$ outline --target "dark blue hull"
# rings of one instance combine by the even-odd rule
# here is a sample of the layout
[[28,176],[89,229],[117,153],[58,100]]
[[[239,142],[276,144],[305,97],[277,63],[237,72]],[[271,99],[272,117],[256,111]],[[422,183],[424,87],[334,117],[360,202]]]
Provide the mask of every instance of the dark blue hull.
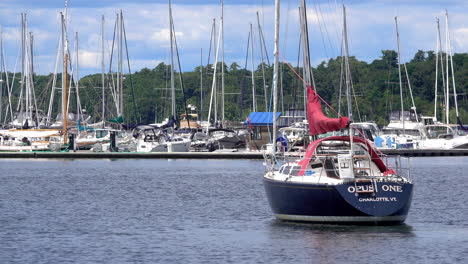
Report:
[[271,180],[267,178],[263,178],[264,185],[269,202],[273,212],[278,219],[296,221],[339,223],[391,224],[398,224],[404,222],[411,204],[413,187],[412,183],[397,183],[395,182],[375,181],[357,184],[358,193],[356,190],[356,186],[353,182],[335,185],[313,184],[305,184]]

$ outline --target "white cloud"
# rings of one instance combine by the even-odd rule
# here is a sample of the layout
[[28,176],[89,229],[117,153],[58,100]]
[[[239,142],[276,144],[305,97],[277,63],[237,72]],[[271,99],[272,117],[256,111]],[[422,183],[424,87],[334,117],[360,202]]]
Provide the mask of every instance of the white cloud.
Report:
[[[101,15],[105,14],[106,52],[106,61],[108,61],[111,46],[116,15],[119,9],[123,9],[129,52],[133,70],[137,70],[141,67],[153,68],[161,61],[168,63],[169,43],[169,29],[167,4],[145,4],[131,3],[100,8],[75,8],[71,5],[69,11],[69,40],[73,41],[74,32],[79,32],[80,44],[80,70],[83,74],[95,72],[100,69],[101,39]],[[400,2],[392,4],[388,1],[367,1],[347,6],[350,52],[359,59],[370,61],[379,57],[381,49],[396,49],[394,18],[395,14],[399,16],[402,55],[405,60],[409,60],[418,49],[429,50],[435,48],[435,16],[440,17],[443,23],[443,10],[437,5]],[[173,5],[173,17],[179,49],[184,70],[191,70],[200,64],[200,47],[204,50],[204,61],[206,61],[213,19],[217,20],[216,26],[219,30],[220,7],[217,3],[202,5]],[[225,5],[225,43],[226,59],[229,63],[235,61],[240,65],[244,65],[249,24],[253,22],[256,41],[258,40],[256,11],[260,11],[260,20],[265,23],[263,28],[269,55],[271,60],[273,36],[273,6],[235,5]],[[316,65],[321,59],[339,55],[342,19],[340,7],[327,2],[320,6],[312,2],[308,6],[309,29],[312,58]],[[55,62],[55,56],[60,29],[59,8],[36,8],[28,11],[28,24],[35,37],[36,65],[39,73],[52,72]],[[297,51],[299,39],[298,13],[296,4],[286,4],[281,15],[281,50],[285,58],[292,62],[297,61]],[[20,10],[4,3],[0,11],[0,22],[3,26],[3,36],[7,52],[9,66],[14,65],[19,41],[20,21]],[[450,22],[454,52],[468,52],[468,26],[466,21],[467,3],[462,3],[455,6],[448,6],[450,13]],[[260,62],[259,44],[256,43],[255,54],[256,63]]]
[[[151,40],[157,43],[162,43],[166,44],[166,43],[170,42],[170,33],[169,29],[161,29],[161,30],[154,32],[150,38],[150,40]],[[175,32],[176,39],[177,38],[179,38],[184,37],[184,33],[182,32]]]
[[459,28],[455,30],[454,31],[453,37],[454,41],[454,46],[458,48],[458,50],[462,49],[468,47],[468,28]]

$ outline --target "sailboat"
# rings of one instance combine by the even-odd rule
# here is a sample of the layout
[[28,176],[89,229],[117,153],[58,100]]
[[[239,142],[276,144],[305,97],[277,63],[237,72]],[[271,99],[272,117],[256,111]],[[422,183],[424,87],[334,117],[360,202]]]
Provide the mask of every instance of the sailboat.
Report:
[[172,115],[167,124],[160,127],[148,125],[138,127],[134,130],[133,134],[135,138],[136,150],[138,152],[188,152],[190,149],[191,143],[190,139],[175,135],[174,131],[176,111],[175,89],[174,66],[174,54],[175,32],[172,15],[172,5],[170,0],[169,1],[169,22],[171,61],[170,69],[171,77],[171,107]]
[[[7,84],[8,102],[6,114],[4,121],[6,121],[9,113],[11,121],[7,124],[5,129],[0,129],[0,151],[28,151],[49,150],[49,138],[59,135],[58,129],[43,129],[44,123],[44,115],[38,108],[34,88],[34,82],[33,77],[34,73],[33,62],[33,33],[28,31],[28,26],[26,14],[22,12],[21,17],[22,30],[21,28],[21,66],[22,64],[20,83],[20,93],[17,106],[16,113],[13,113],[13,108],[11,103],[13,84],[10,86],[8,82],[8,76],[5,70]],[[6,69],[3,58],[2,59],[2,68]],[[15,78],[11,81],[14,82]]]
[[[411,203],[413,190],[413,184],[408,178],[403,176],[403,168],[401,164],[401,158],[394,168],[390,168],[378,154],[369,141],[363,137],[353,136],[331,136],[319,139],[310,143],[303,158],[295,161],[285,161],[280,165],[276,154],[267,160],[267,170],[263,177],[263,182],[268,200],[275,217],[281,220],[335,223],[395,224],[405,222]],[[349,130],[349,135],[353,135],[352,111],[350,117],[330,118],[323,114],[319,96],[310,84],[307,84],[307,111],[309,123],[309,134],[313,136],[337,130]],[[279,0],[276,0],[275,33],[275,60],[273,90],[273,113],[276,109],[279,15]],[[305,15],[305,4],[303,0],[301,15]],[[350,109],[350,93],[348,89],[348,109]],[[275,136],[275,121],[273,132]]]
[[[428,119],[433,122],[427,122],[425,128],[427,132],[427,138],[420,142],[419,147],[422,149],[464,149],[468,147],[468,137],[459,116],[453,64],[452,51],[451,49],[448,14],[446,10],[445,15],[446,29],[446,34],[445,38],[446,42],[446,58],[445,68],[444,70],[443,55],[440,51],[442,47],[440,29],[439,19],[436,19],[437,27],[436,69],[435,74],[435,85],[434,116]],[[438,97],[438,89],[439,57],[440,61],[442,82],[445,96],[445,123],[439,122],[437,119]],[[457,124],[450,124],[450,106],[450,77],[451,77]],[[451,76],[449,73],[449,69],[451,69]],[[444,71],[445,69],[446,76],[444,76]]]
[[381,137],[385,144],[382,148],[417,148],[419,143],[425,136],[424,124],[421,121],[417,113],[412,92],[411,85],[406,65],[406,63],[403,63],[411,100],[412,106],[410,110],[404,110],[403,95],[403,86],[400,53],[400,38],[398,26],[398,17],[395,17],[395,22],[397,45],[398,73],[399,78],[400,102],[401,110],[392,111],[389,116],[389,124],[383,128]]

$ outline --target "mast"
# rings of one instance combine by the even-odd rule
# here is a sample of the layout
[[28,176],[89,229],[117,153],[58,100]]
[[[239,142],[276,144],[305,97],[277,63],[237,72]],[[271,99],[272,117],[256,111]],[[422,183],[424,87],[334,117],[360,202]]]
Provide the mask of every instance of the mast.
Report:
[[[40,126],[39,121],[39,114],[38,110],[36,97],[35,92],[33,76],[34,78],[34,48],[33,50],[34,44],[34,36],[32,32],[30,32],[30,72],[29,70],[30,84],[31,89],[33,104],[35,105],[31,105],[34,109],[31,109],[31,114],[33,110],[35,111],[35,115],[36,127]],[[33,116],[31,115],[31,119],[32,119]]]
[[[308,26],[305,0],[301,0],[301,4],[299,8],[300,15],[301,29],[301,33],[303,49],[303,64],[304,80],[306,84],[311,84],[314,90],[316,90],[316,86],[310,62],[309,38],[308,37]],[[304,113],[307,113],[307,87],[304,83],[303,88],[305,89],[303,90],[304,98],[303,102],[304,106]]]
[[449,124],[450,122],[449,111],[450,105],[449,96],[450,98],[449,85],[450,85],[449,76],[449,51],[448,28],[448,15],[447,10],[445,14],[446,28],[446,34],[445,38],[446,42],[446,81],[447,79],[446,86],[446,106],[445,104],[446,110],[446,123]]
[[[6,123],[7,118],[9,112],[11,120],[13,119],[13,109],[11,99],[13,84],[12,84],[10,88],[9,78],[6,65],[5,57],[5,51],[3,47],[3,39],[2,40],[0,36],[0,39],[2,47],[0,49],[2,59],[0,67],[3,68],[3,72],[5,73],[5,80],[1,80],[0,79],[0,84],[2,81],[5,82],[6,80],[6,85],[8,96],[8,103],[5,110],[5,115],[3,124],[4,123]],[[16,66],[15,64],[15,68],[16,70]]]
[[254,37],[252,27],[252,23],[250,23],[250,27],[251,43],[251,52],[252,50],[251,59],[252,70],[251,74],[252,92],[252,112],[256,112],[257,111],[255,93],[255,74],[254,55],[254,44],[253,46],[254,41]]
[[459,118],[458,104],[457,101],[457,95],[455,83],[455,77],[454,73],[453,60],[451,47],[451,43],[449,27],[448,15],[448,11],[446,9],[446,21],[447,31],[446,31],[448,42],[448,47],[447,45],[448,52],[447,56],[450,56],[450,63],[452,79],[452,83],[454,94],[454,101],[456,113],[456,117]]
[[264,57],[262,45],[261,46],[262,40],[262,30],[260,22],[258,10],[256,14],[257,16],[257,21],[259,33],[260,49],[261,58],[262,64],[261,63],[262,71],[263,84],[264,92],[265,108],[265,112],[268,112],[268,94],[267,90],[265,72]]
[[274,47],[274,62],[273,85],[273,114],[273,133],[273,141],[274,147],[276,144],[276,125],[277,97],[278,80],[279,62],[278,54],[279,50],[279,34],[280,6],[280,2],[279,0],[275,0],[275,24]]
[[214,45],[216,48],[215,54],[216,53],[214,72],[213,70],[213,72],[214,90],[212,91],[214,94],[214,120],[215,124],[217,123],[218,119],[217,111],[218,109],[217,98],[218,94],[217,81],[216,75],[217,76],[218,53],[219,49],[221,34],[221,30],[219,30],[217,39],[216,36],[216,26],[214,23],[214,35],[215,33],[214,41]]
[[120,21],[119,28],[120,32],[119,37],[120,37],[119,42],[119,49],[120,47],[119,54],[119,75],[120,82],[119,93],[120,91],[119,100],[119,108],[120,116],[123,116],[123,51],[124,47],[123,40],[123,12],[124,11],[120,10]]
[[224,124],[225,118],[225,101],[224,103],[225,97],[225,92],[224,73],[225,62],[224,53],[224,0],[222,0],[221,3],[222,7],[221,18],[221,30],[222,54],[222,58],[221,77],[221,88],[222,92],[221,101],[222,123],[223,124]]
[[62,23],[62,48],[63,62],[62,85],[62,98],[63,128],[63,141],[66,145],[68,140],[67,125],[67,121],[68,117],[67,113],[68,111],[67,106],[68,106],[67,102],[68,96],[68,79],[67,81],[68,73],[68,42],[66,36],[66,22],[65,17],[63,13],[61,13]]
[[400,92],[401,108],[401,112],[400,116],[403,130],[403,134],[405,134],[405,125],[403,113],[404,113],[403,96],[402,79],[401,75],[400,56],[400,43],[399,39],[398,22],[397,17],[395,17],[396,34],[397,38],[397,42],[398,60],[398,68],[399,78]]
[[351,81],[349,63],[349,52],[347,34],[346,8],[343,4],[343,21],[344,25],[343,32],[344,36],[343,37],[344,42],[345,58],[345,77],[346,81],[347,99],[347,107],[349,120],[352,122],[353,118],[351,92]]
[[175,106],[175,89],[174,68],[174,64],[173,37],[174,31],[173,33],[172,20],[172,11],[171,0],[169,0],[169,12],[170,40],[170,50],[171,64],[170,68],[171,86],[171,110],[172,118],[175,118],[176,111]]
[[201,61],[200,59],[200,115],[199,119],[200,121],[202,120],[203,110],[203,48],[201,48],[200,57]]
[[[220,42],[218,41],[217,44],[217,46],[215,52],[215,56],[214,63],[215,61],[214,67],[214,71],[212,83],[212,89],[211,93],[209,109],[208,116],[208,120],[207,124],[206,133],[208,133],[210,118],[211,120],[211,110],[213,105],[213,101],[216,101],[215,99],[216,97],[216,77],[217,67],[218,61],[219,47]],[[215,123],[216,121],[216,107],[215,108]],[[218,36],[218,38],[219,40],[220,36]],[[221,34],[221,31],[218,33]],[[216,102],[214,104],[216,105]]]
[[[343,36],[345,56],[345,71],[347,98],[347,103],[348,117],[350,122],[354,121],[353,120],[351,94],[351,89],[349,61],[349,53],[347,33],[346,13],[346,9],[344,3],[343,5]],[[350,149],[349,147],[351,157],[353,157],[353,140],[354,142],[353,133],[353,128],[354,127],[350,126],[349,127]],[[352,161],[350,164],[351,170],[353,170],[354,165]]]
[[105,52],[104,48],[105,36],[104,25],[105,27],[105,19],[103,14],[102,16],[102,25],[101,34],[102,32],[101,41],[101,74],[102,94],[102,116],[103,128],[105,125],[105,60]]
[[23,115],[24,109],[23,96],[24,96],[23,92],[25,88],[25,40],[26,42],[25,35],[25,25],[26,15],[25,13],[21,13],[21,27],[22,25],[21,34],[21,73],[20,90],[19,103],[17,108],[17,112],[19,112],[18,116],[20,121],[23,122]]
[[[444,66],[442,48],[442,42],[440,26],[440,22],[439,18],[436,18],[437,28],[436,45],[437,49],[436,58],[436,63],[435,84],[435,88],[434,117],[436,121],[437,119],[437,111],[438,91],[438,87],[439,63],[439,59],[440,61],[440,66],[442,81],[442,86],[441,90],[443,91],[445,97],[446,96],[447,96],[445,88],[446,87],[444,70]],[[444,119],[444,115],[442,112],[442,116],[441,119],[443,120]],[[444,97],[444,104],[446,103],[446,99]],[[439,58],[440,55],[440,59]]]
[[76,48],[75,53],[76,51],[76,79],[75,83],[76,89],[76,110],[80,120],[83,121],[83,118],[81,106],[79,91],[80,87],[79,86],[79,43],[78,32],[75,33]]
[[435,94],[434,103],[434,114],[433,119],[436,120],[437,118],[437,109],[438,89],[438,65],[440,48],[439,44],[440,38],[439,40],[440,34],[440,27],[439,20],[440,19],[436,18],[437,29],[436,46],[436,61],[435,78],[435,82],[434,86],[435,91],[434,96]]

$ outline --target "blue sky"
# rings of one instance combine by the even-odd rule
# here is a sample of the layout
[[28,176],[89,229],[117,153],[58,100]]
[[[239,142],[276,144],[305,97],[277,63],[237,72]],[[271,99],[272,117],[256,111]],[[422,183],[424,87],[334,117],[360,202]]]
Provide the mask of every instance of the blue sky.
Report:
[[[358,1],[345,1],[348,13],[348,31],[351,55],[369,62],[379,57],[383,49],[396,49],[394,17],[399,17],[402,59],[409,60],[418,49],[427,50],[435,50],[436,33],[435,18],[439,17],[444,28],[444,9],[448,10],[453,52],[468,52],[468,0],[448,0],[444,1],[430,0],[390,0]],[[124,13],[132,70],[138,70],[144,67],[153,68],[160,62],[169,63],[168,16],[167,1],[157,0],[69,0],[69,38],[73,47],[73,37],[78,31],[80,42],[80,72],[82,76],[91,73],[100,72],[100,28],[101,14],[106,16],[106,47],[110,46],[116,11],[121,9]],[[8,70],[13,71],[18,52],[20,25],[20,12],[27,12],[29,29],[34,34],[35,68],[38,73],[45,74],[54,71],[55,59],[60,28],[59,12],[63,10],[65,0],[0,0],[0,25],[2,29]],[[173,0],[173,12],[183,70],[191,70],[200,64],[200,48],[204,53],[203,63],[206,63],[210,37],[212,18],[219,19],[221,13],[219,0]],[[249,23],[253,23],[256,30],[256,12],[260,13],[269,54],[272,55],[273,21],[273,0],[225,0],[225,59],[228,64],[235,62],[243,66],[245,59]],[[307,0],[312,60],[314,65],[339,55],[341,27],[341,1],[331,0]],[[281,15],[281,45],[280,50],[284,57],[293,64],[297,61],[298,37],[298,29],[297,0],[283,0]],[[257,42],[254,55],[256,63],[260,62],[259,44]]]

